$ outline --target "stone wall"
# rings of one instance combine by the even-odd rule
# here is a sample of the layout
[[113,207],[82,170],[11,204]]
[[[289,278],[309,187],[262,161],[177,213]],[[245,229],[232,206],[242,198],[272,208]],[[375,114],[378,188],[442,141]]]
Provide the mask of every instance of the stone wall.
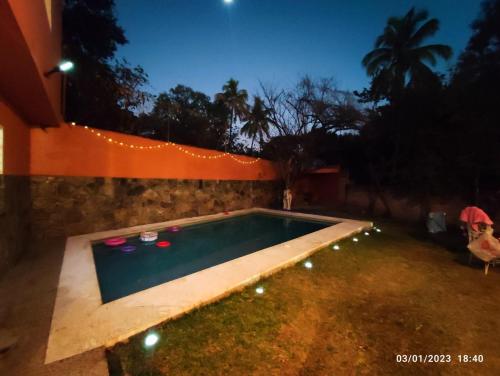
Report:
[[20,257],[28,248],[30,229],[30,182],[29,177],[23,176],[0,175],[0,275]]
[[32,232],[33,238],[68,236],[158,222],[174,219],[216,213],[224,211],[255,207],[268,207],[278,205],[280,198],[279,181],[225,181],[109,178],[65,177],[39,177],[33,176],[31,180],[32,212],[31,216]]

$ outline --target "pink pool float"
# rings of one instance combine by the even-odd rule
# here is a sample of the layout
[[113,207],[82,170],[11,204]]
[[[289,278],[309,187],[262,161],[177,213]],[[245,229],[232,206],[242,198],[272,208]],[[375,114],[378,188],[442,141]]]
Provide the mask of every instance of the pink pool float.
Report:
[[111,247],[116,247],[122,245],[126,243],[126,239],[123,237],[114,237],[116,238],[111,238],[104,241],[104,244]]
[[166,228],[166,231],[171,232],[177,232],[181,231],[181,227],[179,226],[173,226]]
[[168,241],[158,241],[156,244],[157,247],[162,248],[166,248],[170,246],[172,244]]

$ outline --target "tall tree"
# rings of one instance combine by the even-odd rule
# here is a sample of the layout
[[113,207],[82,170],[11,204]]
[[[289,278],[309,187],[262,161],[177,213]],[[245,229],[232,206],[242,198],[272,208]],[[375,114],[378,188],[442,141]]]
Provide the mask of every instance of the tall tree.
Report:
[[151,123],[155,124],[154,132],[157,138],[175,142],[188,144],[196,146],[219,149],[224,147],[224,136],[226,129],[228,116],[228,112],[226,107],[218,103],[211,103],[210,97],[189,87],[181,85],[178,85],[167,92],[160,93],[155,101],[153,109],[150,115],[153,120]]
[[122,111],[123,116],[120,126],[120,130],[127,131],[134,133],[141,130],[135,128],[136,122],[126,122],[127,117],[133,116],[134,112],[143,112],[145,105],[154,98],[152,95],[144,89],[148,82],[148,75],[141,66],[131,67],[125,59],[116,62],[114,68],[114,76],[115,90],[117,94],[118,104]]
[[[488,0],[483,2],[480,17],[472,23],[473,33],[465,50],[461,55],[452,79],[450,87],[452,122],[454,129],[460,136],[454,138],[456,151],[457,167],[465,185],[470,186],[471,199],[477,204],[482,204],[481,196],[488,196],[489,200],[493,195],[480,193],[484,190],[494,190],[500,183],[500,155],[498,151],[500,143],[500,114],[498,110],[500,79],[500,0]],[[500,198],[499,196],[496,210],[500,212]]]
[[114,0],[66,0],[64,3],[63,14],[63,51],[66,58],[77,59],[85,57],[95,62],[106,63],[108,60],[113,58],[118,46],[128,43],[123,30],[117,23],[117,19],[114,15]]
[[127,43],[123,29],[118,25],[114,12],[114,0],[68,0],[64,2],[63,15],[63,55],[75,63],[75,71],[68,75],[66,109],[66,119],[101,128],[130,132],[135,132],[145,118],[138,118],[137,114],[152,97],[145,89],[148,82],[147,74],[141,66],[131,67],[126,60],[115,61],[114,57],[118,47]]
[[489,96],[495,97],[500,79],[500,0],[487,0],[482,3],[482,10],[480,18],[474,21],[472,25],[473,33],[464,52],[460,56],[458,64],[453,76],[452,84],[469,85],[473,84],[482,86],[476,91],[487,90],[488,92],[484,94],[482,100]]
[[254,142],[257,136],[259,137],[260,147],[262,149],[264,142],[264,135],[269,136],[269,128],[268,111],[265,107],[263,102],[261,98],[255,95],[254,99],[254,103],[252,108],[248,114],[246,123],[242,126],[241,133],[246,135],[252,140],[250,152],[253,153],[253,148]]
[[428,19],[428,12],[424,10],[417,11],[412,7],[404,17],[390,17],[382,35],[377,37],[374,50],[370,52],[363,58],[362,62],[368,74],[373,77],[373,93],[379,96],[385,97],[392,101],[399,97],[406,85],[415,86],[420,84],[434,74],[427,64],[435,66],[438,57],[449,59],[452,54],[452,50],[449,46],[441,44],[434,44],[422,45],[425,40],[434,35],[439,29],[439,21],[435,18]]
[[[344,116],[338,111],[342,108],[343,99],[346,94],[335,88],[332,80],[326,79],[314,81],[308,77],[304,77],[292,88],[278,90],[272,87],[261,86],[265,105],[268,110],[268,117],[270,128],[271,139],[264,149],[264,153],[276,162],[279,168],[286,187],[290,187],[305,168],[311,167],[318,154],[315,141],[328,133],[333,134],[341,131],[356,130],[360,125],[361,115]],[[353,103],[352,111],[356,110]],[[351,119],[350,124],[347,119]]]
[[118,24],[114,12],[114,0],[97,0],[93,1],[81,0],[66,0],[63,9],[63,54],[65,58],[72,60],[75,64],[75,71],[68,76],[66,109],[67,119],[105,128],[110,128],[115,124],[119,124],[121,117],[117,94],[115,88],[115,74],[111,62],[118,47],[127,43],[124,31]]
[[232,130],[237,121],[244,119],[248,111],[248,104],[247,106],[248,95],[247,91],[238,87],[239,82],[232,78],[223,86],[221,93],[216,94],[216,101],[223,103],[228,108],[230,113],[229,124],[229,138],[227,143],[227,147],[231,151],[232,139]]
[[[428,11],[412,8],[403,17],[390,17],[383,33],[376,38],[374,51],[369,52],[361,61],[372,79],[370,88],[359,95],[366,102],[377,102],[383,99],[389,100],[378,108],[374,107],[364,133],[367,143],[366,154],[372,183],[382,200],[385,201],[382,185],[388,185],[395,189],[397,184],[402,185],[402,174],[409,169],[406,158],[408,150],[412,150],[417,139],[416,132],[422,133],[423,127],[419,130],[413,128],[416,117],[427,125],[436,123],[435,109],[426,99],[427,95],[439,98],[442,88],[440,76],[428,67],[437,64],[437,58],[450,59],[452,52],[451,47],[441,44],[424,44],[425,40],[434,35],[439,29],[439,21],[434,18],[429,19]],[[430,110],[415,113],[415,109],[422,105]],[[413,155],[413,160],[419,160],[414,157],[419,153]]]

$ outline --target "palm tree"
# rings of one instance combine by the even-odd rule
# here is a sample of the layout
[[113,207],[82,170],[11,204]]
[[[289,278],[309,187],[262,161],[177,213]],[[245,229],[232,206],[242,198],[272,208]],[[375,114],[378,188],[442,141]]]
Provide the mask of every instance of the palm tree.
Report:
[[251,152],[253,152],[253,148],[254,142],[257,136],[259,136],[260,144],[262,149],[264,135],[267,135],[269,138],[269,132],[268,111],[265,107],[263,102],[261,98],[255,95],[254,100],[254,104],[251,110],[248,114],[247,119],[248,119],[241,129],[241,133],[245,134],[252,139],[251,146]]
[[422,42],[436,33],[439,28],[439,22],[436,18],[428,19],[428,12],[424,10],[417,11],[413,7],[404,17],[390,17],[383,33],[376,39],[375,48],[363,58],[362,63],[368,74],[373,77],[373,89],[386,95],[389,99],[393,100],[399,96],[407,83],[412,86],[434,74],[426,64],[435,65],[437,56],[448,60],[452,54],[452,50],[449,46],[440,44],[431,44],[422,46]]
[[232,132],[233,124],[235,124],[238,119],[243,120],[248,112],[248,107],[247,102],[248,98],[248,94],[246,90],[240,90],[238,87],[239,82],[236,80],[231,78],[222,88],[223,92],[216,94],[216,100],[222,102],[229,110],[229,116],[230,114],[229,123],[229,139],[226,145],[226,151],[232,140]]

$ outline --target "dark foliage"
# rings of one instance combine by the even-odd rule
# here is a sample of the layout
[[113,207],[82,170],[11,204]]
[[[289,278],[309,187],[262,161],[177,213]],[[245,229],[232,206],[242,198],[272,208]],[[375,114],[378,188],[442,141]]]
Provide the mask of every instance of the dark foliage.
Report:
[[222,102],[212,102],[208,96],[189,87],[179,85],[169,91],[159,94],[155,101],[153,109],[149,114],[141,116],[140,121],[142,134],[149,135],[157,139],[202,147],[217,149],[223,149],[225,145],[225,135],[228,127],[229,111]]
[[363,121],[363,115],[353,97],[350,93],[338,90],[331,79],[313,80],[306,76],[300,80],[293,88],[279,90],[268,86],[262,86],[264,104],[266,109],[270,130],[271,140],[263,147],[263,156],[276,162],[286,187],[291,186],[300,174],[305,170],[325,163],[321,156],[321,149],[326,155],[328,147],[324,141],[330,137],[340,134],[354,133],[358,131]]
[[118,47],[127,43],[124,31],[117,23],[114,13],[114,0],[66,0],[63,10],[63,56],[75,63],[75,70],[68,75],[67,79],[65,116],[68,120],[100,128],[125,131],[131,132],[135,118],[134,111],[147,101],[149,95],[141,88],[147,83],[147,75],[141,67],[131,67],[126,61],[112,62]]
[[412,198],[421,205],[423,212],[428,210],[431,197],[446,197],[457,195],[481,205],[481,197],[493,197],[500,184],[500,156],[498,152],[500,143],[500,113],[498,109],[500,80],[500,0],[483,2],[483,14],[473,25],[474,33],[466,49],[462,54],[450,82],[446,83],[437,73],[427,74],[425,80],[413,78],[413,84],[399,85],[398,95],[387,95],[388,101],[377,102],[382,97],[378,94],[381,87],[394,88],[393,77],[389,76],[386,80],[380,75],[374,77],[371,87],[357,94],[363,103],[375,102],[369,113],[368,120],[362,130],[358,142],[363,145],[366,168],[358,166],[358,173],[354,174],[354,178],[362,177],[366,169],[372,186],[377,187],[382,197],[386,190]]
[[434,74],[428,65],[435,66],[438,57],[449,59],[453,53],[449,46],[438,44],[422,45],[425,39],[433,36],[439,30],[439,21],[434,18],[429,19],[428,11],[411,8],[403,17],[390,17],[387,21],[384,31],[376,40],[374,49],[363,58],[362,62],[368,73],[373,78],[371,88],[369,92],[374,100],[387,99],[392,102],[397,100],[402,95],[405,88],[413,88],[426,83]]
[[468,188],[472,195],[473,201],[478,202],[481,197],[480,191],[484,189],[489,190],[499,190],[500,182],[500,110],[498,106],[500,102],[500,35],[500,0],[488,0],[482,3],[482,15],[472,24],[473,34],[465,50],[461,56],[449,88],[450,103],[453,114],[451,121],[454,127],[462,136],[457,141],[457,167],[461,172],[464,179],[472,183]]

